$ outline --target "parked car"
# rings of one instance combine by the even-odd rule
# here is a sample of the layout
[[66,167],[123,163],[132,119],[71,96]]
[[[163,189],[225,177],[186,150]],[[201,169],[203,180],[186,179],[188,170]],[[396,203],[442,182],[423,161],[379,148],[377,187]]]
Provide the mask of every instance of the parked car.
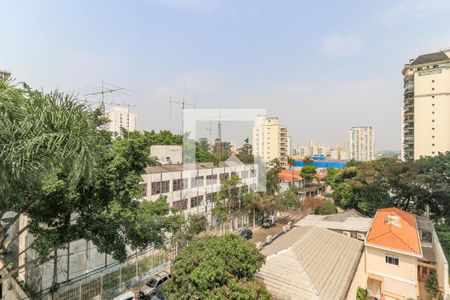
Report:
[[139,292],[145,295],[149,295],[156,290],[164,285],[171,276],[171,274],[167,272],[164,271],[152,277],[143,287],[139,289]]
[[137,295],[134,293],[130,291],[128,291],[112,299],[115,300],[134,300],[138,299]]
[[247,228],[245,229],[243,229],[240,234],[244,239],[248,240],[252,238],[253,234],[251,230]]
[[275,218],[266,218],[268,219],[264,219],[262,223],[262,227],[267,228],[273,227],[276,223]]

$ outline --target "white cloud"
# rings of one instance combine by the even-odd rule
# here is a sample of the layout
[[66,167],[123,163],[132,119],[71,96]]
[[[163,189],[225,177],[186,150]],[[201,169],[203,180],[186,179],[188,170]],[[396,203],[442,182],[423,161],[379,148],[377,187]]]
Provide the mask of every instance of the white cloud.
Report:
[[320,50],[323,55],[330,56],[344,57],[354,55],[358,53],[362,50],[363,43],[361,39],[354,35],[337,34],[334,34],[323,37],[321,41],[321,46]]

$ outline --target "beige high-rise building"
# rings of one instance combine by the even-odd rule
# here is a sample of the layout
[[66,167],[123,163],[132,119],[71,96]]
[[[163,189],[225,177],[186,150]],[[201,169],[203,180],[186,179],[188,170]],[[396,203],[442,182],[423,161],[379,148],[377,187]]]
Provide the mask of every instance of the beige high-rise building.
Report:
[[121,134],[122,128],[128,131],[136,131],[136,114],[131,112],[128,107],[120,106],[114,106],[105,114],[110,121],[107,126],[108,126],[108,130],[114,134],[114,136],[120,136]]
[[268,163],[275,159],[279,159],[283,166],[287,166],[287,159],[290,153],[290,138],[288,135],[288,131],[287,127],[280,125],[278,118],[274,117],[258,116],[256,120],[255,126],[253,129],[253,146],[252,151],[254,156],[262,159],[267,163]]
[[450,49],[442,51],[421,55],[405,64],[402,73],[404,77],[404,98],[402,122],[402,159],[417,159],[424,156],[431,156],[436,155],[440,152],[450,151]]
[[361,126],[359,127],[352,127],[350,130],[350,138],[349,142],[350,158],[357,161],[367,161],[375,159],[375,145],[374,134],[373,130],[371,126]]

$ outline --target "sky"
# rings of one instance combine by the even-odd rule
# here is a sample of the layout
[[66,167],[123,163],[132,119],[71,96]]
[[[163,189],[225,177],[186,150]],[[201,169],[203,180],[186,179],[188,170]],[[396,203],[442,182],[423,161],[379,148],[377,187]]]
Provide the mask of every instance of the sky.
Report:
[[[106,95],[106,101],[131,104],[138,115],[138,130],[169,129],[179,133],[181,125],[180,104],[169,104],[169,100],[195,103],[198,108],[263,108],[288,128],[294,145],[305,144],[312,138],[319,143],[333,145],[347,141],[351,126],[374,126],[378,150],[400,150],[400,129],[403,86],[401,71],[404,64],[418,55],[450,47],[450,0],[382,0],[372,1],[350,0],[309,1],[297,0],[150,0],[134,1],[100,0],[56,1],[2,1],[0,12],[2,31],[0,42],[0,69],[9,70],[17,81],[24,81],[33,87],[47,91],[57,89],[81,94],[98,90],[103,80],[108,88],[119,86],[127,89]],[[98,101],[96,96],[87,100]]]

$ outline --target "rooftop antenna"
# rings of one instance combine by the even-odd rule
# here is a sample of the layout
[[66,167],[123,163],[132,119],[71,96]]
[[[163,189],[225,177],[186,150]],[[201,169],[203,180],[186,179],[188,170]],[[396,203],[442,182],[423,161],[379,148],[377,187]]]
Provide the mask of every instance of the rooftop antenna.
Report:
[[124,90],[126,89],[122,87],[112,88],[107,88],[105,89],[104,85],[104,81],[102,80],[101,86],[101,90],[99,91],[82,94],[86,97],[90,96],[101,95],[100,109],[101,109],[103,114],[105,114],[105,94],[113,93],[119,91]]

